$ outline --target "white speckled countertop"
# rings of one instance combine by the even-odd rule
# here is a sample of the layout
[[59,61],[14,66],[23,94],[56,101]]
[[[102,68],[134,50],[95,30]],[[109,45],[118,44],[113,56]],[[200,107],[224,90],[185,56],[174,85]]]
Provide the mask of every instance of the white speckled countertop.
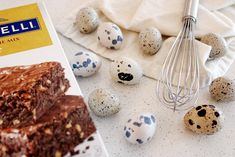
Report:
[[[223,129],[219,132],[213,135],[207,136],[194,134],[184,128],[182,119],[185,113],[185,111],[175,113],[162,106],[157,99],[155,91],[156,81],[145,77],[143,77],[139,85],[127,86],[113,82],[109,74],[109,61],[105,59],[102,59],[102,66],[99,72],[94,76],[87,78],[79,78],[77,79],[86,100],[90,92],[97,88],[104,88],[117,94],[120,98],[122,110],[117,114],[108,118],[99,118],[92,114],[94,120],[98,129],[100,132],[109,153],[111,157],[155,157],[159,156],[164,157],[212,157],[235,157],[235,107],[234,102],[226,103],[217,103],[211,99],[207,88],[201,89],[198,104],[213,104],[220,108],[223,111],[225,118]],[[142,146],[138,146],[127,143],[123,137],[123,126],[130,114],[134,112],[146,112],[153,112],[157,118],[157,127],[155,136],[150,143]],[[46,0],[46,5],[54,23],[55,22],[60,19],[60,16],[75,8],[73,4],[76,0]],[[82,48],[69,40],[59,35],[59,36],[68,58],[74,53],[80,50]],[[235,78],[234,63],[227,74],[231,78]]]

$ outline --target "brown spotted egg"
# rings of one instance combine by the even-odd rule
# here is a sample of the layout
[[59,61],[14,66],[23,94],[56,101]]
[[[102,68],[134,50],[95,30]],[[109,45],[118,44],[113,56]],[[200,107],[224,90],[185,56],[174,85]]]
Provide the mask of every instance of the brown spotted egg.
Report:
[[202,105],[195,107],[188,111],[184,117],[184,121],[185,127],[194,132],[200,134],[213,134],[221,129],[223,120],[222,116],[222,112],[215,108],[215,106],[211,105]]
[[235,96],[235,85],[233,81],[233,80],[228,79],[228,78],[223,77],[219,77],[217,78],[211,82],[210,86],[209,87],[209,91],[213,99],[215,99],[217,101],[221,101],[234,100]]
[[145,54],[153,55],[157,53],[159,50],[162,44],[162,38],[161,34],[159,30],[155,28],[149,28],[142,30],[139,35],[139,41],[140,47]]
[[90,93],[88,100],[88,104],[90,108],[97,116],[102,117],[110,116],[119,112],[121,108],[120,105],[119,99],[115,94],[111,93],[110,92],[106,90],[101,88],[102,89],[97,89]]
[[97,37],[101,45],[107,48],[112,49],[120,49],[121,46],[123,41],[123,35],[121,30],[116,24],[109,22],[103,22],[99,27],[97,33]]
[[211,51],[209,55],[209,59],[213,59],[221,57],[226,53],[227,45],[225,39],[221,36],[217,34],[213,33],[210,33],[205,35],[201,38],[201,42],[202,42],[212,47]]
[[76,20],[77,25],[81,33],[83,33],[87,34],[92,32],[96,30],[98,26],[99,22],[98,14],[96,12],[93,8],[89,7],[85,7],[85,8],[80,9],[77,15]]

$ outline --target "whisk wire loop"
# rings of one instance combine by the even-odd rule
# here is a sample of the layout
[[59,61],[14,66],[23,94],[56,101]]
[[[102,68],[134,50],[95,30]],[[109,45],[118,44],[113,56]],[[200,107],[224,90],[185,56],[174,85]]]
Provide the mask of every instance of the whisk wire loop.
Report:
[[194,34],[195,24],[195,20],[191,18],[185,18],[183,24],[182,28],[175,40],[163,64],[163,67],[161,72],[161,76],[157,84],[157,94],[160,101],[167,107],[174,110],[174,111],[179,110],[187,109],[191,107],[197,101],[199,88],[199,63],[197,51]]

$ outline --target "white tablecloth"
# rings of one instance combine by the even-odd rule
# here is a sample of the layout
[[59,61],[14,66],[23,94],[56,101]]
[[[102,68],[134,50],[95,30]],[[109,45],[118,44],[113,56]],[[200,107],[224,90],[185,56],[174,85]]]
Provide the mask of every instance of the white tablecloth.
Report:
[[[171,47],[176,37],[167,38],[163,43],[161,48],[158,53],[152,56],[144,55],[140,49],[138,41],[138,32],[145,28],[152,27],[156,27],[165,35],[177,35],[181,26],[181,20],[185,0],[171,0],[167,1],[161,0],[156,1],[154,0],[123,0],[119,1],[113,0],[87,0],[85,4],[83,0],[77,0],[76,4],[81,4],[69,13],[62,16],[56,23],[56,29],[62,34],[77,43],[104,57],[112,60],[119,56],[129,57],[137,61],[143,69],[144,75],[155,79],[159,79],[162,68],[163,62]],[[230,36],[234,36],[235,34],[235,12],[229,10],[235,8],[235,6],[231,6],[218,10],[212,11],[206,8],[204,5],[208,5],[208,0],[204,0],[199,7],[198,14],[198,22],[196,28],[196,35],[198,36],[210,32],[215,32],[226,38],[228,45],[227,53],[222,57],[216,60],[207,61],[211,48],[211,47],[200,42],[196,42],[198,47],[197,52],[199,57],[200,75],[200,86],[205,87],[214,79],[225,74],[230,66],[233,62],[235,57],[235,37],[231,38]],[[123,45],[120,50],[111,50],[101,46],[98,42],[96,32],[89,34],[82,34],[74,23],[76,22],[76,15],[79,9],[86,6],[92,6],[98,10],[101,23],[105,21],[111,21],[116,23],[123,28],[124,38]],[[230,15],[234,15],[234,17],[231,16],[231,18],[224,13],[225,9]],[[217,3],[223,1],[226,5],[226,0],[218,0]],[[211,3],[214,9],[219,6]],[[177,84],[178,80],[174,79],[173,83]],[[227,1],[227,5],[233,2]]]

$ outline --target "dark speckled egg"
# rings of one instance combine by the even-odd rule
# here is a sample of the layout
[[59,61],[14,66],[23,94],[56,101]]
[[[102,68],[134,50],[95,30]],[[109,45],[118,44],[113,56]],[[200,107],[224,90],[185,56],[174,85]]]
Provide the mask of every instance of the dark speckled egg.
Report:
[[184,117],[184,121],[185,127],[194,132],[200,134],[213,134],[217,132],[221,129],[223,120],[222,113],[221,111],[220,111],[212,105],[202,105],[195,107],[188,111]]
[[141,66],[135,61],[133,59],[125,57],[118,57],[111,63],[110,68],[110,73],[113,80],[119,83],[121,83],[129,85],[138,84],[140,81],[142,77],[143,73]]
[[211,82],[210,86],[209,87],[209,91],[211,95],[211,97],[217,101],[230,101],[235,99],[235,86],[234,81],[228,78],[223,77],[219,77],[217,78]]

